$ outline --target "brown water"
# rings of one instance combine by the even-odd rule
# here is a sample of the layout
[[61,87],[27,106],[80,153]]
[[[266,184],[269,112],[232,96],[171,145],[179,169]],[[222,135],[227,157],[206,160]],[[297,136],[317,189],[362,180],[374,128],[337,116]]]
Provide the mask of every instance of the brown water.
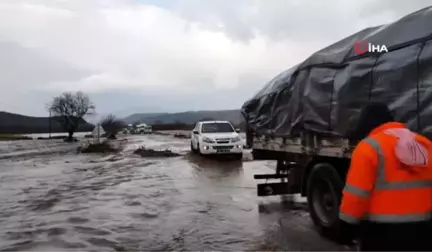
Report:
[[[63,251],[67,250],[86,251],[213,250],[251,250],[256,249],[313,250],[340,250],[341,248],[320,238],[313,229],[306,212],[290,203],[281,203],[281,196],[270,199],[257,199],[253,174],[271,171],[274,164],[270,162],[247,162],[233,161],[225,162],[194,156],[188,153],[189,140],[176,139],[171,136],[150,135],[129,137],[129,141],[124,151],[115,155],[79,155],[75,153],[76,146],[53,140],[6,142],[0,142],[0,249],[11,251]],[[177,158],[149,159],[136,156],[131,152],[141,145],[154,148],[168,148],[185,155]]]

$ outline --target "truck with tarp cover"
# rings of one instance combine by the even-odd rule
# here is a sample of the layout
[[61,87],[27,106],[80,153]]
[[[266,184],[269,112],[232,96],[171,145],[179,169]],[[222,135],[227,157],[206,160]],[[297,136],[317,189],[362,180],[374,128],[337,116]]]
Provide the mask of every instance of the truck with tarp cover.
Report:
[[[273,79],[259,92],[242,106],[241,112],[246,122],[247,144],[252,150],[254,160],[277,160],[276,174],[257,174],[254,179],[280,179],[280,183],[268,183],[258,184],[258,196],[264,196],[300,193],[307,197],[311,218],[324,235],[337,234],[339,205],[352,150],[358,141],[354,133],[361,107],[369,101],[384,102],[395,114],[396,120],[404,123],[412,130],[432,139],[432,7],[428,7],[408,15],[390,24],[365,29],[319,51],[312,55],[303,62],[280,74]],[[385,45],[387,51],[358,53],[355,47],[359,42],[377,45]]]

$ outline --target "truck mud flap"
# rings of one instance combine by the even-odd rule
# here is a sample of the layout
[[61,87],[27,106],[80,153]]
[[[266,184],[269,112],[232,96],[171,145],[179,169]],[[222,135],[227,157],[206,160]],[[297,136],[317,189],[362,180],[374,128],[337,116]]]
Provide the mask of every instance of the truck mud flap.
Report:
[[284,195],[289,194],[289,188],[288,183],[284,182],[280,182],[282,183],[271,183],[257,184],[257,196],[267,196]]

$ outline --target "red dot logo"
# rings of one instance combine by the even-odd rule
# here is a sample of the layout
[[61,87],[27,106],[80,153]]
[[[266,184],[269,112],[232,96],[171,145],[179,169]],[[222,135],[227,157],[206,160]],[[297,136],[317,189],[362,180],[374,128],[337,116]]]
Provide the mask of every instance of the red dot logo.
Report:
[[354,44],[354,50],[358,56],[359,55],[360,55],[367,52],[368,51],[368,47],[367,42],[363,41],[359,41]]

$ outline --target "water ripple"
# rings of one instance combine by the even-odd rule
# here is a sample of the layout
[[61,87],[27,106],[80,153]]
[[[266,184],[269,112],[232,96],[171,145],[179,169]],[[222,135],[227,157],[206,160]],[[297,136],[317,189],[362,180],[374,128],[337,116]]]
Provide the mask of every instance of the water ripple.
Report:
[[[157,250],[161,251],[222,250],[248,250],[259,240],[264,238],[278,218],[284,216],[287,212],[258,211],[256,192],[253,174],[271,171],[272,162],[244,162],[234,161],[226,162],[208,159],[188,154],[182,157],[170,159],[146,159],[132,154],[135,147],[144,145],[151,148],[170,149],[186,154],[189,149],[188,139],[177,139],[167,136],[152,135],[128,137],[129,143],[122,153],[114,155],[76,155],[74,146],[56,141],[37,141],[0,143],[0,208],[0,250],[5,251],[142,251]],[[310,230],[307,216],[292,215],[289,226],[303,226],[296,228],[302,234]],[[291,245],[301,238],[292,235]],[[326,244],[315,238],[314,244]],[[338,250],[335,246],[326,246],[332,250]],[[285,234],[296,230],[283,230]]]

